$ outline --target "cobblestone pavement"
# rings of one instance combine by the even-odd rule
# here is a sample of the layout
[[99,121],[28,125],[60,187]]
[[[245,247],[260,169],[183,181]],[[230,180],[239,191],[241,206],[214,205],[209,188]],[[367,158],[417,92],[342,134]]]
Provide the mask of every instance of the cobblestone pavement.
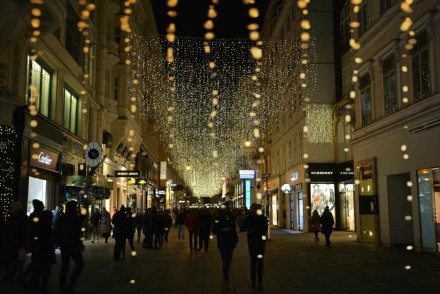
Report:
[[[240,234],[240,241],[234,253],[229,292],[222,288],[221,260],[214,238],[207,253],[191,252],[187,240],[183,243],[176,241],[176,229],[170,233],[170,241],[160,250],[141,249],[141,243],[135,243],[137,254],[134,258],[130,256],[127,243],[127,259],[123,261],[113,261],[113,239],[105,245],[102,238],[98,244],[85,241],[86,248],[84,254],[85,266],[75,293],[252,293],[440,293],[440,258],[432,254],[416,253],[400,248],[389,248],[355,242],[356,235],[348,232],[335,232],[332,236],[332,248],[326,248],[323,241],[316,243],[311,233],[296,233],[285,230],[272,230],[271,240],[267,242],[265,261],[265,272],[263,290],[255,290],[250,287],[249,272],[250,263],[247,251],[246,234]],[[50,293],[58,293],[58,278],[60,267],[60,257],[57,251],[57,264],[53,266],[49,287]],[[16,282],[0,284],[0,293],[25,293]]]

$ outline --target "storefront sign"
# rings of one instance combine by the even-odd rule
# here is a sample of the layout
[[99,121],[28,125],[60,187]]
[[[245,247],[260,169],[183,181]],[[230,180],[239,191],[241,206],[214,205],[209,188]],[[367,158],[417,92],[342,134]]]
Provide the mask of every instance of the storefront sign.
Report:
[[333,163],[310,163],[309,166],[308,172],[308,176],[312,182],[334,182],[335,178],[334,165]]
[[58,162],[59,156],[60,155],[56,153],[43,148],[32,149],[32,154],[31,158],[30,163],[32,166],[36,167],[55,172],[59,172]]
[[140,172],[136,170],[132,170],[134,171],[115,171],[115,177],[138,177],[140,176]]
[[239,178],[242,179],[255,179],[256,173],[255,175],[255,170],[239,170]]
[[293,172],[291,175],[291,180],[292,182],[298,180],[299,177],[298,172]]
[[341,163],[335,165],[336,181],[338,182],[342,182],[353,181],[354,179],[354,172],[353,161],[349,161]]

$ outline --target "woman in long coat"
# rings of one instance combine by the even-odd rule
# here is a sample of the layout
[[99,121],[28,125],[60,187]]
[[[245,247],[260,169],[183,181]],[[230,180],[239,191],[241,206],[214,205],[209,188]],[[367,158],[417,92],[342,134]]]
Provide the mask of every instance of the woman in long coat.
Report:
[[332,233],[334,223],[334,219],[332,214],[330,211],[328,206],[326,206],[322,215],[321,214],[320,222],[322,226],[321,231],[325,236],[326,242],[326,247],[330,247],[331,244],[330,240],[330,236]]
[[105,239],[105,243],[107,243],[111,232],[111,222],[110,213],[105,209],[107,208],[103,207],[101,220],[102,230],[102,235]]

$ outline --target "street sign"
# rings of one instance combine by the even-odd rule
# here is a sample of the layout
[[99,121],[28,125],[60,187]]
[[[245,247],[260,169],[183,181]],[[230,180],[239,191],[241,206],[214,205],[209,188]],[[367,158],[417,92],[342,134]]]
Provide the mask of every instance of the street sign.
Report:
[[140,171],[136,170],[131,170],[133,171],[115,171],[115,177],[139,177],[140,175]]
[[256,170],[239,170],[239,178],[242,179],[255,179],[256,174],[255,171]]

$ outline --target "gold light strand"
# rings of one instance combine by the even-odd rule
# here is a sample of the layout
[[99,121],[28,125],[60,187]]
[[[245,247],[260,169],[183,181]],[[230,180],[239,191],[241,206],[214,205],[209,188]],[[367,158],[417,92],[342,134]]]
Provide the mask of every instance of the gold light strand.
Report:
[[[297,5],[301,13],[300,30],[300,50],[301,66],[300,64],[301,71],[299,75],[299,83],[300,87],[299,90],[304,97],[304,110],[307,116],[311,115],[311,112],[307,110],[310,108],[308,104],[310,103],[311,99],[307,94],[306,89],[308,85],[306,81],[308,77],[307,74],[307,69],[310,59],[309,49],[311,36],[309,32],[311,28],[311,22],[307,17],[309,13],[307,7],[310,1],[306,0],[298,0]],[[303,127],[304,138],[309,139],[308,135],[310,128],[308,124],[309,120],[306,119],[306,123]],[[304,166],[303,164],[304,169],[308,169],[309,167],[307,163],[310,159],[309,158],[309,154],[305,153],[303,155]],[[305,182],[310,182],[310,178],[305,178]],[[311,207],[307,206],[308,210]]]

